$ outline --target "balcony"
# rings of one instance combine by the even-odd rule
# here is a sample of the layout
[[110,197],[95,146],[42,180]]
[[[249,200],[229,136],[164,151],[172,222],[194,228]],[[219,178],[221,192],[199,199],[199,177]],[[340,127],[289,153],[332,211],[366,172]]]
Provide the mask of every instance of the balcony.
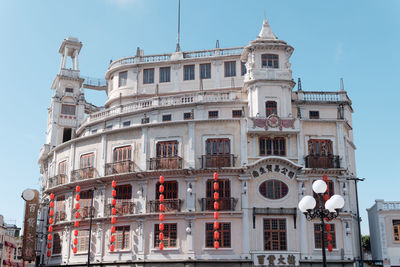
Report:
[[235,158],[233,154],[226,154],[222,155],[203,155],[202,158],[202,168],[215,168],[230,167],[234,167],[234,160]]
[[[79,219],[84,219],[89,218],[90,212],[90,206],[83,206],[85,207],[81,207],[78,211],[80,216],[79,215]],[[95,207],[92,207],[92,218],[96,216],[96,211]],[[73,214],[75,217],[75,212],[78,210],[73,209]]]
[[[135,213],[134,207],[135,209],[135,205],[130,199],[127,199],[122,201],[118,200],[115,206],[116,210],[116,215],[120,216],[123,215],[130,215]],[[111,216],[112,214],[112,210],[113,206],[110,204],[108,204],[107,203],[105,212],[106,216]]]
[[309,155],[305,157],[305,164],[306,168],[319,168],[323,169],[336,168],[340,168],[340,161],[339,156],[330,155],[326,156],[319,156]]
[[56,222],[65,221],[66,219],[66,212],[64,211],[56,211],[55,214],[55,220]]
[[[229,197],[225,197],[227,198],[220,198],[218,202],[219,202],[219,210],[222,211],[231,211],[235,210],[236,202],[237,204],[237,199]],[[212,198],[201,198],[201,203],[200,201],[202,211],[214,211],[214,199]]]
[[51,188],[59,185],[66,184],[67,182],[67,175],[65,174],[61,174],[57,175],[49,179],[49,187]]
[[126,161],[120,161],[118,162],[105,164],[105,175],[121,174],[126,173],[130,173],[135,171],[135,165],[133,161],[128,160]]
[[86,167],[88,168],[84,168],[72,171],[71,174],[71,182],[76,181],[93,178],[95,177],[95,168],[91,167]]
[[[163,203],[165,207],[164,212],[180,212],[181,210],[182,200],[180,199],[165,199],[163,202]],[[160,212],[159,208],[159,204],[162,203],[158,200],[152,200],[148,201],[148,210],[150,213],[159,212]]]
[[178,157],[162,157],[150,158],[149,162],[149,166],[150,170],[170,169],[182,169],[182,158],[177,156]]

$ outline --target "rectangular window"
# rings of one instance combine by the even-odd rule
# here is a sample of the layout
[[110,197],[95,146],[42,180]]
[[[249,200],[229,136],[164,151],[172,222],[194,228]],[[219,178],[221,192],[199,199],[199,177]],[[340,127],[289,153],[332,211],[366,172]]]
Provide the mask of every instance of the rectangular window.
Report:
[[[322,225],[320,224],[314,224],[314,234],[315,248],[322,248]],[[332,241],[329,242],[331,243],[333,248],[336,248],[336,243],[335,228],[335,224],[329,224],[330,226],[331,230],[329,231],[328,232],[325,228],[325,238],[324,236],[325,244],[325,249],[328,245],[327,239],[327,235],[328,233],[332,235]],[[328,224],[324,224],[327,225],[329,225]]]
[[127,84],[127,71],[123,71],[125,72],[120,72],[119,75],[119,82],[118,80],[119,87],[126,86]]
[[53,249],[52,253],[55,254],[61,254],[62,246],[61,248],[61,243],[60,234],[58,233],[54,233],[53,238]]
[[277,114],[277,102],[275,101],[268,101],[265,103],[266,111],[266,117],[268,117],[273,114]]
[[185,65],[184,68],[184,80],[194,80],[195,78],[194,73],[195,75],[195,65]]
[[156,153],[157,157],[177,157],[178,155],[178,149],[179,145],[178,141],[174,140],[175,141],[168,141],[158,142],[156,146]]
[[143,84],[150,84],[154,83],[154,68],[150,68],[152,69],[144,69],[143,72]]
[[213,248],[214,246],[214,241],[219,241],[220,247],[223,248],[230,248],[231,246],[231,224],[229,223],[221,222],[220,225],[219,234],[220,232],[220,237],[218,240],[214,240],[214,232],[213,223],[206,223],[205,228],[205,239],[206,237],[205,246],[208,248]]
[[162,69],[161,67],[159,71],[160,73],[159,81],[160,83],[163,82],[170,82],[170,67],[162,67]]
[[286,151],[285,138],[281,137],[270,138],[268,137],[260,137],[259,139],[260,151],[260,155],[273,155],[284,156],[286,155]]
[[106,130],[112,130],[113,126],[111,123],[110,125],[108,125],[106,126]]
[[127,121],[123,122],[123,127],[129,127],[131,123],[130,121]]
[[211,63],[207,63],[205,64],[200,64],[200,78],[203,79],[210,79],[211,77]]
[[129,249],[129,246],[130,226],[117,226],[115,230],[116,230],[115,235],[115,239],[116,249],[118,250],[122,250]]
[[144,117],[146,118],[142,118],[141,121],[142,124],[146,124],[149,123],[149,117]]
[[55,203],[55,220],[56,222],[63,221],[66,219],[65,206],[65,196],[62,195],[62,196],[57,197]]
[[332,141],[327,139],[311,139],[308,141],[309,151],[309,155],[316,156],[329,156],[333,154],[332,149]]
[[[177,224],[175,223],[165,223],[163,232],[164,236],[163,242],[165,248],[177,247]],[[154,236],[154,247],[158,247],[160,242],[159,237],[160,230],[159,229],[159,224],[155,224],[154,231],[155,235]]]
[[263,54],[262,57],[262,67],[265,68],[279,68],[279,59],[278,55],[274,54]]
[[214,118],[218,118],[218,111],[209,111],[208,114],[208,118],[211,118],[209,119]]
[[132,146],[126,146],[122,147],[119,147],[114,149],[113,156],[113,161],[116,162],[126,161],[131,160],[132,150]]
[[319,119],[319,111],[309,111],[309,118],[312,119]]
[[242,110],[232,110],[232,117],[234,118],[238,118],[242,117]]
[[184,120],[189,120],[193,119],[192,113],[190,112],[186,112],[186,114],[185,112],[183,116]]
[[80,169],[87,168],[93,168],[94,166],[94,153],[89,153],[81,156],[80,161]]
[[225,77],[232,77],[236,76],[236,62],[234,61],[230,61],[232,62],[224,62],[225,70]]
[[286,220],[284,219],[265,219],[263,220],[264,242],[264,250],[268,251],[277,250],[283,251],[287,250],[286,227]]
[[78,241],[77,248],[78,252],[86,252],[88,251],[89,239],[89,231],[87,230],[80,230],[78,231],[78,235],[77,237]]
[[76,108],[75,110],[75,105],[72,105],[62,104],[61,109],[61,114],[68,115],[73,115],[77,114],[75,112]]
[[394,237],[394,241],[400,241],[400,220],[393,220],[393,227]]
[[60,162],[58,166],[58,174],[61,175],[66,175],[67,173],[67,162],[65,159],[64,161]]
[[[176,181],[165,181],[164,184],[164,193],[165,199],[177,199],[178,197],[178,182]],[[159,189],[160,183],[157,183],[156,186],[156,198],[158,201],[160,194]]]
[[[218,181],[219,189],[218,187],[219,199],[228,198],[230,199],[231,195],[230,194],[230,180],[228,179],[219,179]],[[206,187],[206,197],[209,198],[213,198],[213,194],[214,190],[213,188],[214,180],[207,180]]]
[[162,121],[171,121],[172,117],[172,115],[170,114],[166,114],[168,115],[163,115],[162,117]]
[[71,140],[72,136],[72,129],[70,128],[64,128],[63,131],[63,143],[68,141]]
[[242,76],[246,74],[247,70],[246,67],[245,63],[246,65],[246,63],[242,61],[241,64],[241,74]]
[[68,93],[73,93],[73,88],[65,88],[65,92]]
[[206,154],[209,155],[225,155],[230,154],[230,140],[227,138],[217,138],[215,139],[207,139],[206,142]]

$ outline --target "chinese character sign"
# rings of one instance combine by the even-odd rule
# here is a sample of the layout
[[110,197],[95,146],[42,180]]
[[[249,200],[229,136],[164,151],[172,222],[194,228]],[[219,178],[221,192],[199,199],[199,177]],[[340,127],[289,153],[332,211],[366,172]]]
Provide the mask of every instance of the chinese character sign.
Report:
[[25,261],[31,261],[35,260],[36,256],[35,250],[36,246],[36,231],[38,206],[39,196],[39,192],[36,190],[34,190],[35,195],[33,199],[29,201],[26,201],[25,209],[24,232],[23,243],[22,256]]

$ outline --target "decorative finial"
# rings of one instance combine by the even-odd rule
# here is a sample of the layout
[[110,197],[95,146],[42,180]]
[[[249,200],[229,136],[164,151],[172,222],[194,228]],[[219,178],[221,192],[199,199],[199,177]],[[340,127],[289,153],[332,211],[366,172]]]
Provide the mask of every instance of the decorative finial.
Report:
[[262,28],[258,36],[259,39],[278,39],[272,31],[270,27],[270,25],[267,19],[265,18],[263,21]]
[[301,78],[298,78],[298,91],[302,91]]

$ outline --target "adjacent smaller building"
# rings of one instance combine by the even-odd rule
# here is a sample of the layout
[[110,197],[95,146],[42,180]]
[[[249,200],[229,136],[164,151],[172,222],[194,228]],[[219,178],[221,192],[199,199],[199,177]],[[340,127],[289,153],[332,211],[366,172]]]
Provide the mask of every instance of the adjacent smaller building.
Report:
[[0,267],[12,266],[21,267],[23,266],[22,256],[21,251],[22,253],[22,240],[20,237],[20,230],[22,229],[13,224],[8,224],[4,223],[4,219],[2,215],[0,215]]
[[400,201],[385,201],[380,199],[375,201],[375,203],[371,208],[367,209],[368,215],[372,255],[372,260],[379,261],[383,261],[383,266],[400,266]]

